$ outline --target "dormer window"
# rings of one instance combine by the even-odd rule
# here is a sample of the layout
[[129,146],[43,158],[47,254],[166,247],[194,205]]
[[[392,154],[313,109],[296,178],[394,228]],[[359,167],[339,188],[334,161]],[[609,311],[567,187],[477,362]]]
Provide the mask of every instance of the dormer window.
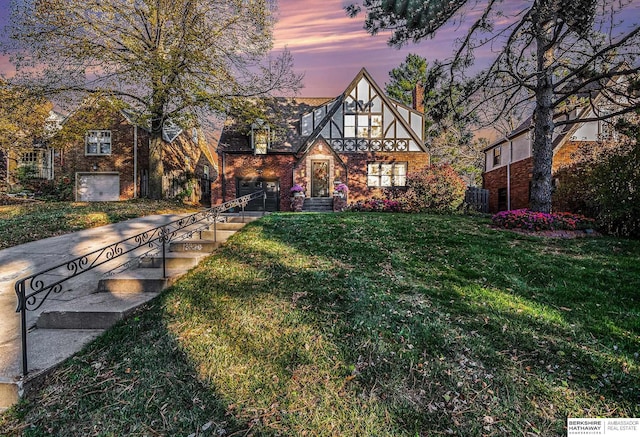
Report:
[[255,155],[263,154],[267,154],[267,151],[270,146],[270,127],[268,123],[261,119],[257,119],[251,126],[251,141],[253,150]]

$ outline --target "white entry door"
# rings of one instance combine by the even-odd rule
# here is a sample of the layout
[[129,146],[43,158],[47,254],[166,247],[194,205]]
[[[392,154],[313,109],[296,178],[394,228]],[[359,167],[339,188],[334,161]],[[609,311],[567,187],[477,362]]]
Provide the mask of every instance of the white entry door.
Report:
[[119,173],[76,173],[76,201],[118,201],[120,192]]

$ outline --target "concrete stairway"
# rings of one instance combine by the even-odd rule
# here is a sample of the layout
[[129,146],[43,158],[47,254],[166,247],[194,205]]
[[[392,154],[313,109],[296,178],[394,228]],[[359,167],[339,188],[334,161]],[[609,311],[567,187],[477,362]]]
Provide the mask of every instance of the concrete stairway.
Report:
[[[87,343],[95,338],[106,329],[129,315],[161,292],[214,251],[232,235],[245,225],[238,216],[227,215],[225,223],[216,223],[216,231],[213,225],[189,239],[171,242],[166,253],[166,277],[163,277],[162,254],[156,254],[143,258],[137,267],[99,280],[93,292],[82,295],[72,300],[51,302],[39,315],[28,335],[29,349],[29,376],[24,380],[0,381],[0,411],[16,402],[23,391],[27,389],[29,384],[53,369],[64,360],[77,352]],[[245,216],[245,223],[259,218],[254,216]],[[9,369],[15,374],[20,374],[19,369]],[[95,286],[95,280],[89,282]]]
[[303,212],[333,212],[333,198],[329,197],[319,197],[317,198],[305,198],[303,206]]

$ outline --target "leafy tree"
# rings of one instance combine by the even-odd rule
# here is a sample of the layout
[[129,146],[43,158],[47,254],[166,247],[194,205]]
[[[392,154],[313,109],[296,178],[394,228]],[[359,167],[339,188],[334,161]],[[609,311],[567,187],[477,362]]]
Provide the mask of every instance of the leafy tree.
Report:
[[475,115],[466,113],[467,102],[462,97],[462,86],[457,83],[452,83],[447,70],[440,62],[436,61],[430,66],[425,58],[414,54],[409,54],[404,62],[389,72],[391,80],[384,87],[388,95],[406,104],[412,103],[414,89],[423,90],[422,94],[415,97],[421,99],[424,107],[425,123],[424,129],[426,141],[433,163],[449,163],[459,174],[464,175],[467,183],[472,184],[479,182],[483,166],[483,156],[482,151],[487,142],[481,139],[475,140],[471,128]]
[[5,154],[11,151],[18,153],[31,148],[35,140],[43,137],[45,133],[45,122],[53,105],[43,99],[33,95],[25,88],[11,85],[5,81],[0,80],[0,148]]
[[162,128],[168,120],[185,126],[194,122],[193,117],[203,110],[224,112],[235,98],[265,95],[276,91],[297,89],[301,76],[292,73],[292,58],[287,51],[277,58],[267,58],[272,45],[275,6],[273,0],[231,0],[209,1],[179,0],[26,0],[14,3],[9,31],[10,43],[5,46],[5,51],[11,52],[22,82],[42,91],[44,95],[58,94],[76,100],[90,94],[100,94],[121,99],[144,116],[141,121],[148,123],[151,130],[149,187],[152,199],[162,197],[163,155]]
[[[432,36],[445,25],[468,16],[474,17],[455,52],[449,69],[463,76],[474,61],[474,51],[483,47],[497,54],[491,65],[476,78],[464,92],[468,95],[474,92],[479,96],[472,111],[495,98],[501,99],[502,107],[495,116],[510,112],[514,108],[534,102],[534,126],[532,187],[530,209],[549,213],[551,207],[551,168],[553,153],[553,132],[556,127],[574,122],[567,118],[553,118],[558,113],[569,113],[578,106],[591,105],[596,96],[614,105],[615,109],[589,118],[594,120],[618,116],[638,108],[637,77],[639,69],[637,59],[640,42],[640,26],[620,25],[620,16],[632,2],[608,0],[532,0],[515,3],[490,0],[481,3],[465,0],[425,0],[421,1],[363,0],[362,5],[367,11],[365,27],[372,35],[383,29],[392,29],[391,45],[401,46],[410,40],[417,41]],[[355,15],[362,9],[358,3],[346,7],[350,15]]]
[[409,53],[404,61],[399,66],[393,69],[388,73],[392,81],[384,85],[387,95],[407,105],[411,105],[413,101],[413,93],[417,85],[420,84],[424,86],[427,82],[427,75],[428,63],[426,59],[418,55]]

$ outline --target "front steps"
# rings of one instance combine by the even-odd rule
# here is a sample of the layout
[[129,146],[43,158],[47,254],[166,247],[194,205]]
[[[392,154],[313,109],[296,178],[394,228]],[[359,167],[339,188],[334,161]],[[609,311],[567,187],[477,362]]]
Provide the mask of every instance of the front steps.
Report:
[[[0,411],[13,405],[33,385],[67,358],[78,352],[81,348],[114,324],[130,315],[137,309],[155,297],[210,254],[247,223],[260,218],[247,215],[243,224],[241,217],[236,215],[224,215],[226,222],[216,223],[216,233],[213,225],[189,239],[171,242],[167,247],[166,279],[163,275],[161,254],[145,257],[138,263],[139,267],[99,279],[95,292],[66,302],[60,301],[49,303],[36,320],[35,325],[28,334],[29,374],[26,379],[18,377],[0,379]],[[0,353],[20,357],[20,348],[19,343],[0,346]],[[20,360],[11,365],[12,369],[0,369],[1,375],[21,375]]]
[[303,212],[333,212],[333,197],[317,197],[315,198],[305,198],[303,206]]

